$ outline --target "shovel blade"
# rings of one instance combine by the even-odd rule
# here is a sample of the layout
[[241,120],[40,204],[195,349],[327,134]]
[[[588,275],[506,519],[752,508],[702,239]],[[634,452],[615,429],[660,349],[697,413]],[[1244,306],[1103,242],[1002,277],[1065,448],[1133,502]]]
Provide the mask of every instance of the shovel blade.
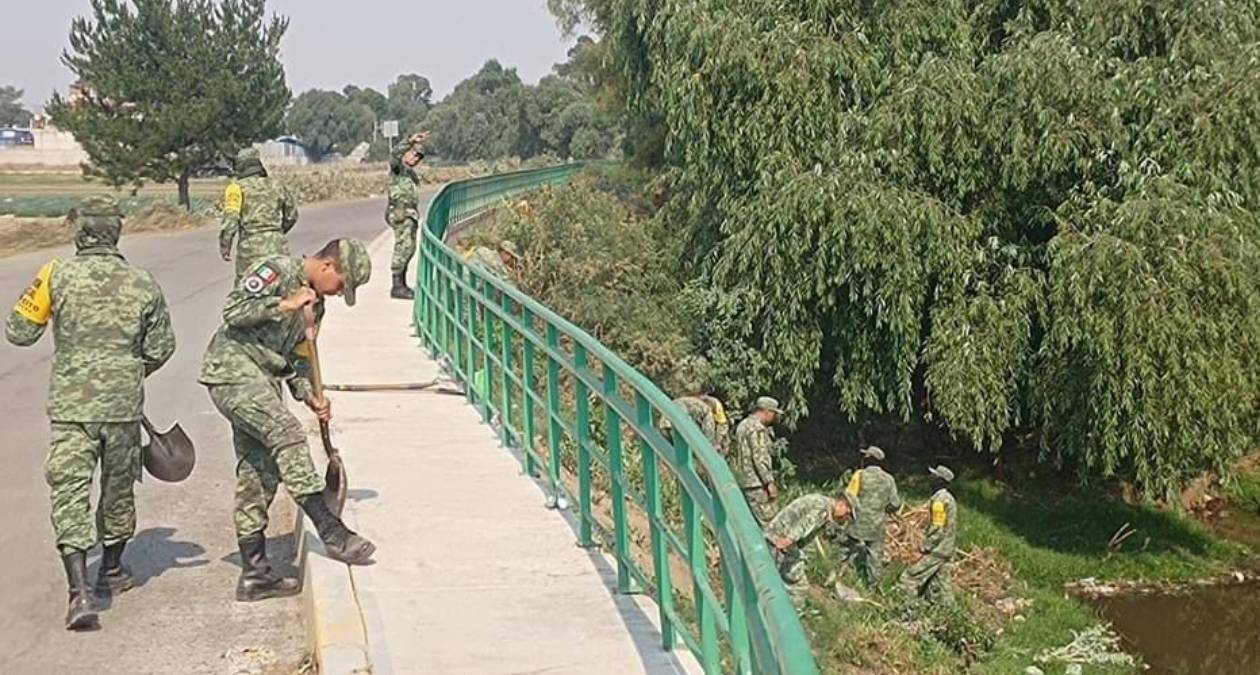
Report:
[[143,463],[146,469],[153,477],[166,482],[179,482],[185,480],[193,471],[195,464],[195,449],[190,438],[178,423],[165,432],[157,431],[146,419],[144,425],[150,440],[142,449]]
[[323,492],[323,497],[330,510],[336,515],[340,516],[343,511],[347,497],[347,478],[344,463],[339,454],[330,455],[325,474],[325,488]]

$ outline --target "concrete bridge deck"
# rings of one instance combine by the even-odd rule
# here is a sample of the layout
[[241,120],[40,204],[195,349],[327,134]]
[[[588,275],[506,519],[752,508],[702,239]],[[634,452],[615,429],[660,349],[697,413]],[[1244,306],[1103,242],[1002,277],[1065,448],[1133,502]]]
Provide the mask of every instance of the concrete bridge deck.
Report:
[[[700,673],[689,653],[662,651],[656,609],[647,597],[616,594],[614,564],[600,552],[579,549],[569,514],[544,508],[545,495],[463,397],[419,392],[401,393],[333,393],[333,440],[345,458],[351,482],[346,522],[379,545],[375,565],[350,569],[320,556],[313,536],[304,538],[313,550],[306,553],[308,621],[312,623],[311,638],[325,675],[359,672],[383,674],[650,674]],[[387,298],[391,238],[387,234],[372,243],[373,281],[360,291],[356,308],[333,300],[319,339],[326,381],[332,383],[427,381],[439,376],[439,368],[420,347],[411,327],[411,303]],[[312,437],[314,454],[320,455],[317,436]]]

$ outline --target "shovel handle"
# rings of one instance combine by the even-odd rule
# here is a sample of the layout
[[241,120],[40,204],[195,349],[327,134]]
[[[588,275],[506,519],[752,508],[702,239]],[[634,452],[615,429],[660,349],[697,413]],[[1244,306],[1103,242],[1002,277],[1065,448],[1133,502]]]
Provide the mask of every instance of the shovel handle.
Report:
[[141,423],[143,428],[149,435],[151,437],[155,436],[157,432],[152,422],[148,419],[147,415],[142,414]]
[[[324,388],[317,341],[317,328],[314,321],[314,313],[307,308],[304,312],[307,328],[307,340],[309,351],[311,370],[311,381],[314,396],[322,402],[324,398]],[[338,451],[332,446],[328,421],[320,420],[321,439],[326,453],[330,458],[338,456]]]

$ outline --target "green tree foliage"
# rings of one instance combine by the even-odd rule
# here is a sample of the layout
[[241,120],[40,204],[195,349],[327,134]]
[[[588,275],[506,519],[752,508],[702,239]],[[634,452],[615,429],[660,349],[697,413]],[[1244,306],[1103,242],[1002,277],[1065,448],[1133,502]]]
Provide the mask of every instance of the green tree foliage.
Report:
[[617,195],[639,190],[640,177],[588,171],[570,185],[553,188],[528,198],[528,207],[503,211],[497,229],[485,237],[488,244],[502,235],[510,238],[526,252],[515,278],[521,290],[551,307],[558,307],[568,317],[653,378],[665,379],[692,349],[687,339],[685,319],[674,299],[680,290],[664,248],[668,242],[644,208]]
[[389,100],[385,95],[370,87],[362,88],[355,85],[346,85],[342,91],[343,96],[350,102],[363,105],[370,109],[377,119],[383,119],[388,112]]
[[523,85],[514,69],[506,68],[492,59],[477,73],[459,84],[450,95],[434,107],[425,124],[433,133],[432,151],[441,158],[459,161],[496,159],[509,156],[527,158],[543,155],[580,159],[607,157],[611,150],[617,133],[615,118],[599,111],[583,81],[584,71],[566,64],[557,65],[557,74],[546,76],[536,85]]
[[361,143],[371,141],[376,118],[371,108],[363,103],[355,102],[339,92],[312,89],[297,96],[287,114],[286,123],[289,132],[298,136],[313,157],[317,159],[333,152],[346,154]]
[[92,15],[74,19],[70,29],[70,47],[61,57],[83,86],[83,97],[72,101],[55,94],[49,111],[56,126],[74,133],[92,160],[83,170],[117,185],[176,180],[179,186],[181,204],[189,205],[188,180],[193,171],[230,155],[242,146],[279,135],[290,96],[278,56],[280,41],[288,26],[287,18],[266,15],[264,0],[138,0],[128,3],[113,0],[92,0]]
[[997,450],[1013,428],[1037,428],[1047,453],[1092,475],[1126,475],[1159,492],[1204,469],[1223,470],[1256,440],[1260,374],[1260,127],[1260,4],[1242,0],[1207,3],[1059,0],[913,0],[902,2],[735,0],[551,0],[566,26],[592,21],[644,137],[660,132],[659,154],[670,189],[669,218],[687,236],[694,312],[712,325],[705,348],[714,362],[732,358],[733,386],[768,388],[786,396],[800,414],[816,391],[853,418],[879,414],[928,415],[980,449]]
[[31,113],[22,107],[21,100],[25,91],[11,86],[0,86],[0,125],[15,126],[27,126],[31,118]]

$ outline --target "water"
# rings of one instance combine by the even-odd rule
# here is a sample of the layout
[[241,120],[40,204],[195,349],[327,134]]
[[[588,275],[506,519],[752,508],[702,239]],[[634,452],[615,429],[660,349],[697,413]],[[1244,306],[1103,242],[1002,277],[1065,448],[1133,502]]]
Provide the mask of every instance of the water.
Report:
[[1184,593],[1168,594],[1135,594],[1097,600],[1096,605],[1124,640],[1126,649],[1139,654],[1152,667],[1148,672],[1154,675],[1255,675],[1260,672],[1260,583],[1251,583],[1195,588]]

